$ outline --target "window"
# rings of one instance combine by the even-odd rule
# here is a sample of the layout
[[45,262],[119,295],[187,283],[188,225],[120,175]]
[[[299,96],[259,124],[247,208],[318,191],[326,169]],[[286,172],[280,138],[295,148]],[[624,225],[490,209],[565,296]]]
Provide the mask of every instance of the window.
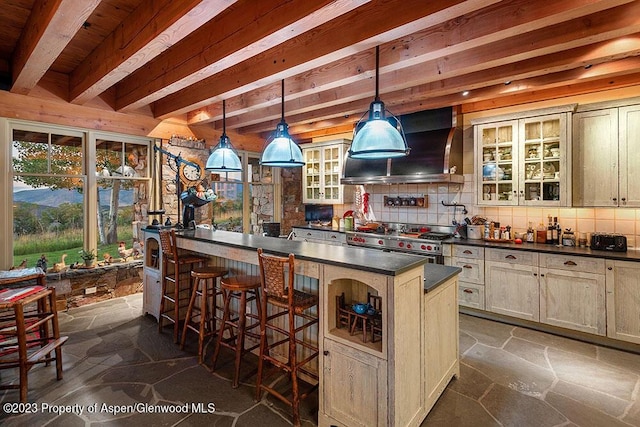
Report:
[[118,247],[123,240],[127,249],[141,248],[138,242],[149,204],[149,173],[148,160],[152,139],[140,138],[21,122],[3,121],[0,126],[9,125],[11,160],[8,180],[3,177],[0,181],[12,186],[12,211],[6,211],[9,221],[2,223],[13,228],[12,238],[2,245],[2,253],[8,255],[13,252],[13,265],[25,264],[29,267],[46,264],[50,269],[57,263],[69,266],[77,262],[83,263],[79,252],[83,249],[97,249],[99,262],[107,253],[116,258],[121,258]]

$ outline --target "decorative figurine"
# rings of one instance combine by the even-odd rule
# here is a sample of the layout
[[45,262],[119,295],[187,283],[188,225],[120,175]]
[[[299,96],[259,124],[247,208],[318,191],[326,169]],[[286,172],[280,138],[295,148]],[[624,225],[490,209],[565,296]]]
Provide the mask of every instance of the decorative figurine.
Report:
[[40,267],[46,274],[47,270],[47,265],[48,261],[45,255],[46,254],[42,254],[40,258],[37,262],[37,267]]

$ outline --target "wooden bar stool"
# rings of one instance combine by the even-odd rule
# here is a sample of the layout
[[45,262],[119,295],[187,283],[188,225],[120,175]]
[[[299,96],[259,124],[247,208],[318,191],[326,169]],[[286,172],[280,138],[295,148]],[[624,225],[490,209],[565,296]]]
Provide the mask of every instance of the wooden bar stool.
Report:
[[[258,251],[262,292],[262,300],[260,340],[260,348],[256,389],[256,400],[260,400],[263,390],[292,407],[294,425],[300,426],[299,403],[318,387],[318,374],[309,370],[304,366],[318,356],[318,347],[297,337],[306,329],[318,323],[318,318],[304,312],[318,304],[318,296],[294,289],[295,275],[295,259],[292,253],[287,258],[263,254],[261,247]],[[274,387],[265,384],[263,374],[265,361],[290,374],[292,389],[290,398],[276,391]],[[298,373],[303,373],[317,381],[306,393],[300,393],[298,381]],[[272,350],[280,346],[288,347],[288,357],[286,363],[276,358]],[[271,331],[272,339],[274,333],[284,334],[286,338],[269,344],[268,336]],[[286,315],[288,319],[288,328],[280,327],[276,319]],[[298,348],[306,350],[307,356],[298,360]],[[269,304],[278,309],[271,312],[274,314],[267,314]],[[302,318],[301,322],[296,322],[296,318]],[[273,370],[266,378],[272,375]]]
[[[179,332],[180,328],[180,308],[187,308],[188,302],[181,304],[182,302],[189,301],[189,295],[190,291],[189,280],[181,280],[181,271],[181,267],[186,266],[191,270],[195,264],[203,265],[206,261],[206,257],[188,253],[179,254],[177,246],[177,238],[174,230],[160,230],[159,233],[163,263],[162,261],[161,284],[162,289],[158,325],[158,330],[161,334],[163,326],[163,320],[167,320],[174,324],[173,335],[174,343],[178,343]],[[172,287],[168,286],[168,282],[174,285]],[[170,263],[173,268],[169,268]],[[182,274],[185,275],[184,270]]]
[[[213,335],[217,333],[217,320],[221,319],[217,315],[217,308],[216,301],[218,295],[222,295],[221,287],[217,284],[217,279],[229,273],[228,270],[221,267],[197,267],[191,271],[191,276],[193,283],[190,301],[187,310],[181,340],[180,348],[184,349],[188,329],[198,333],[198,360],[199,364],[203,364],[203,347],[205,338]],[[199,306],[195,303],[199,297]]]
[[[239,376],[241,360],[244,354],[258,348],[259,343],[249,348],[245,348],[245,335],[259,340],[259,335],[250,330],[260,327],[261,307],[259,294],[260,276],[242,275],[221,279],[221,286],[224,296],[224,307],[223,316],[217,338],[214,354],[212,359],[214,371],[221,346],[229,348],[235,351],[235,366],[232,387],[237,388],[239,384]],[[231,298],[239,299],[237,317],[231,318]],[[258,315],[247,313],[246,308],[249,303],[255,299]],[[224,339],[224,332],[228,328],[230,336]],[[254,319],[253,323],[247,324],[247,317]]]
[[[46,288],[44,272],[39,268],[16,272],[10,272],[0,275],[0,286],[30,281],[34,281],[34,285],[30,286],[7,288],[0,291],[0,346],[0,369],[19,368],[19,385],[0,385],[0,389],[19,389],[20,402],[27,403],[28,383],[28,373],[33,366],[40,363],[48,365],[55,360],[57,381],[62,379],[62,356],[61,347],[66,341],[68,337],[60,335],[56,305],[55,288]],[[53,351],[55,356],[50,355]]]

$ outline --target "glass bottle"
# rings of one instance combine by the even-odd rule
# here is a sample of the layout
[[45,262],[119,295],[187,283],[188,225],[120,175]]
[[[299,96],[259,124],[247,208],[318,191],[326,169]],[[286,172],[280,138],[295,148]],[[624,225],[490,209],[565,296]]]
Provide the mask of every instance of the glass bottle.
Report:
[[526,241],[527,243],[531,243],[535,242],[535,233],[531,222],[529,222],[526,237]]
[[553,242],[553,231],[555,228],[552,222],[552,218],[550,214],[548,217],[548,221],[546,237],[545,242],[547,244],[552,244]]
[[558,245],[560,241],[560,227],[557,220],[557,217],[554,217],[553,220],[552,236],[552,240],[551,244]]

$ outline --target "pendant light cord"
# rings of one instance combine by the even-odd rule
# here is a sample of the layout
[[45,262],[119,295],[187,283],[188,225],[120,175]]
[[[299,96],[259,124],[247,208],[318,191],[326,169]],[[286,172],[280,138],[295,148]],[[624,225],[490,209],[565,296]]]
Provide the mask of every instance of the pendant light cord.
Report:
[[375,90],[375,102],[380,101],[379,96],[379,46],[380,45],[376,46],[376,71]]
[[284,98],[284,79],[282,79],[281,82],[281,121],[284,122],[285,120]]
[[223,136],[226,136],[226,100],[223,99]]

